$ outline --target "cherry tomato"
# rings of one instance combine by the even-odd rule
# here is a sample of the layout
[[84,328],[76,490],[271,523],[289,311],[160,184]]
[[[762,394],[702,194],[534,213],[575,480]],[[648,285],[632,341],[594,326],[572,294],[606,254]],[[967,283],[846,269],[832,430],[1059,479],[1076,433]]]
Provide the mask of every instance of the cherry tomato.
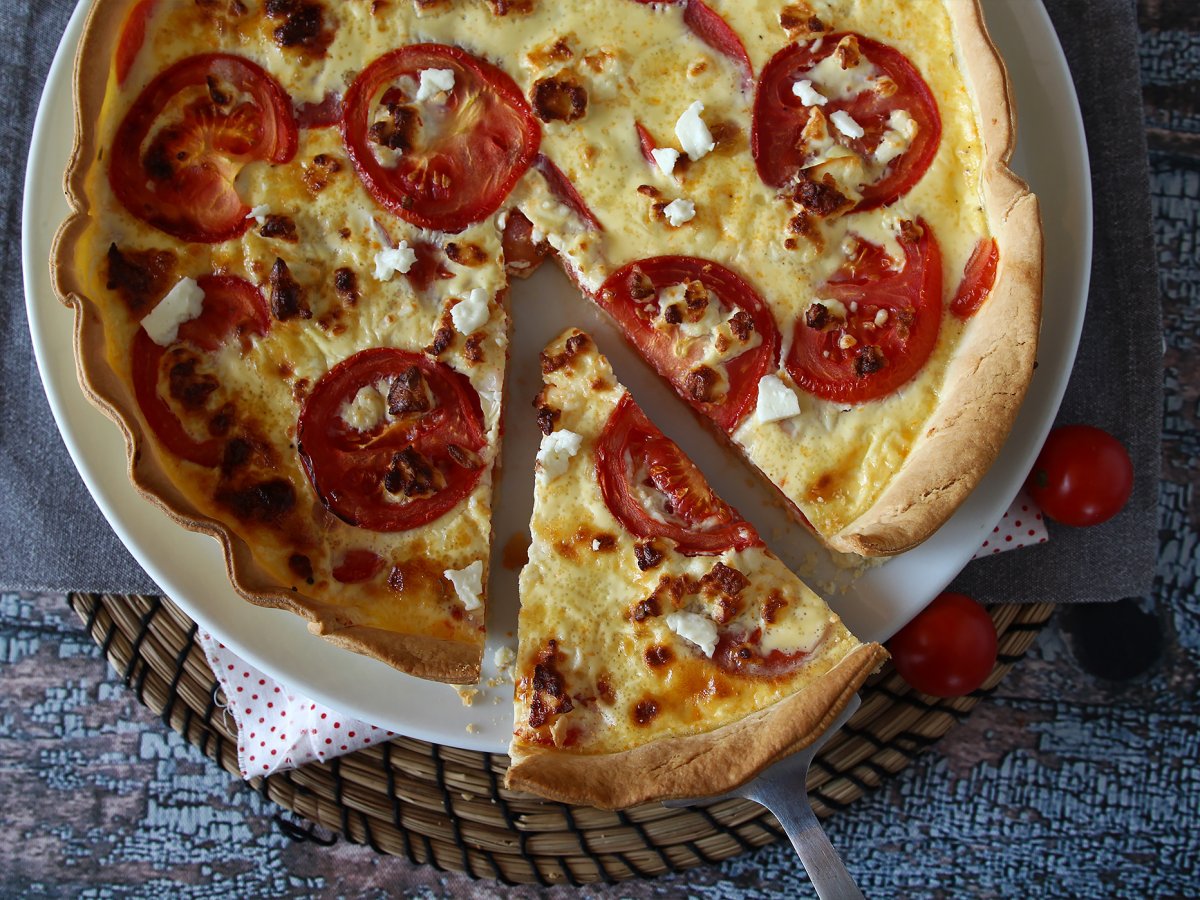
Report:
[[[451,45],[420,44],[403,47],[379,57],[360,73],[344,97],[343,139],[360,179],[375,200],[401,218],[420,227],[455,233],[495,212],[534,159],[540,143],[541,130],[523,94],[508,75],[496,67]],[[454,85],[443,103],[414,101],[421,70],[446,68],[454,72]]]
[[[468,496],[487,468],[478,455],[487,444],[479,396],[465,376],[423,354],[396,349],[376,348],[359,352],[337,364],[318,381],[301,410],[297,432],[297,447],[312,485],[327,508],[345,522],[368,530],[390,532],[409,530],[438,519]],[[367,387],[387,396],[388,413],[359,429],[343,418],[343,412]],[[403,378],[404,392],[394,390]]]
[[994,285],[999,262],[999,250],[995,239],[981,239],[977,244],[965,267],[963,278],[950,306],[951,312],[960,319],[967,319],[979,309],[990,294]]
[[108,179],[118,200],[136,217],[181,240],[214,243],[238,237],[249,227],[248,208],[238,194],[235,181],[242,168],[251,161],[288,162],[296,152],[298,137],[289,96],[266,72],[253,62],[236,56],[213,53],[184,58],[159,74],[141,93],[121,123],[113,140]]
[[1063,524],[1079,527],[1099,524],[1113,517],[1125,506],[1132,492],[1134,477],[1132,463],[1124,446],[1115,438],[1101,429],[1084,425],[1071,425],[1052,429],[1026,483],[1026,489],[1047,516]]
[[[662,256],[631,263],[611,275],[602,286],[597,301],[616,321],[625,336],[683,399],[730,434],[755,407],[760,378],[778,367],[780,339],[774,318],[757,292],[737,274],[714,262],[693,257]],[[662,291],[699,282],[709,295],[703,309],[682,310],[672,323],[657,301]],[[727,377],[722,385],[711,382],[711,376],[698,379],[694,365],[704,353],[706,344],[723,348]],[[697,334],[688,334],[689,319],[715,302],[723,325]]]
[[997,637],[994,625],[986,610],[974,600],[962,594],[949,592],[938,595],[927,607],[891,638],[887,645],[897,672],[918,691],[937,697],[961,696],[979,688],[993,671],[997,653]]
[[803,316],[795,323],[795,337],[785,367],[799,387],[823,399],[846,403],[861,403],[886,396],[913,378],[925,364],[936,345],[942,318],[942,269],[940,252],[931,228],[922,221],[912,229],[904,229],[898,241],[906,256],[902,266],[887,255],[882,247],[858,239],[856,252],[816,294],[817,298],[831,298],[841,302],[845,316],[829,314],[824,322]]
[[634,534],[643,538],[665,537],[674,541],[681,552],[689,554],[718,554],[729,548],[742,549],[763,543],[751,525],[714,494],[701,473],[685,455],[649,421],[629,395],[625,393],[598,439],[596,470],[603,498],[610,511]]
[[[201,371],[205,354],[213,352],[232,339],[246,340],[252,335],[264,336],[270,327],[270,318],[266,301],[257,287],[237,277],[210,275],[198,278],[197,284],[205,292],[201,316],[180,325],[176,342],[170,347],[163,347],[154,342],[144,330],[139,328],[132,347],[132,373],[135,396],[146,421],[161,443],[176,456],[199,465],[217,467],[222,459],[222,441],[213,435],[199,439],[183,424],[177,409],[197,419],[209,417],[207,398],[212,389],[206,385],[199,392],[187,390],[190,384],[213,384]],[[159,386],[164,384],[174,403],[168,403]],[[171,363],[170,370],[164,374],[164,358]]]
[[[834,127],[829,136],[866,160],[874,179],[862,188],[862,197],[855,209],[867,210],[890,204],[908,192],[922,177],[936,155],[941,135],[941,119],[933,94],[919,72],[903,54],[891,47],[855,34],[863,58],[894,84],[895,90],[879,90],[871,81],[852,96],[841,97],[832,87],[816,83],[812,86],[828,98],[821,112],[829,119],[838,111],[846,112],[864,131],[864,136],[852,139]],[[777,53],[763,70],[756,93],[750,146],[761,178],[768,186],[786,187],[817,155],[803,133],[812,113],[794,92],[794,86],[824,59],[832,54],[846,34],[834,34],[812,44],[792,43]],[[903,110],[915,121],[916,131],[908,148],[882,166],[874,162],[875,153],[891,126],[892,113]]]

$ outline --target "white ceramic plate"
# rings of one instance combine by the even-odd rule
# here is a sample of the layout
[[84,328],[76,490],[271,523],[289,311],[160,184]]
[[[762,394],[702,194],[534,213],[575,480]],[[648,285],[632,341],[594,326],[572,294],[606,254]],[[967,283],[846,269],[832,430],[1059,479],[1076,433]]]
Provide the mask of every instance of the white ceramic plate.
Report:
[[[989,26],[1009,65],[1020,110],[1022,135],[1014,166],[1040,196],[1045,220],[1047,271],[1041,362],[1012,435],[992,471],[945,527],[919,548],[860,575],[838,567],[803,530],[788,521],[765,488],[715,442],[551,264],[514,290],[515,339],[500,490],[484,681],[493,676],[492,651],[503,642],[515,647],[516,573],[499,565],[501,551],[515,535],[525,535],[532,502],[532,467],[538,438],[529,403],[541,384],[537,353],[560,330],[572,324],[590,330],[645,409],[697,462],[721,495],[734,500],[778,554],[829,599],[852,629],[864,639],[885,640],[929,602],[967,562],[1015,495],[1057,411],[1074,359],[1085,308],[1090,267],[1092,214],[1087,152],[1073,84],[1048,16],[1037,0],[991,0],[985,4]],[[203,627],[252,664],[303,694],[354,717],[421,739],[474,750],[504,751],[511,729],[511,684],[484,689],[471,708],[464,707],[449,687],[405,676],[374,660],[342,651],[309,634],[298,616],[248,605],[232,591],[216,541],[181,529],[134,491],[126,475],[125,447],[117,429],[86,401],[76,379],[72,343],[72,315],[54,296],[47,265],[54,233],[68,211],[60,186],[72,140],[71,68],[88,1],[83,0],[73,15],[52,66],[35,125],[26,179],[23,242],[26,296],[34,348],[50,404],[70,454],[96,502],[132,554],[161,587]]]

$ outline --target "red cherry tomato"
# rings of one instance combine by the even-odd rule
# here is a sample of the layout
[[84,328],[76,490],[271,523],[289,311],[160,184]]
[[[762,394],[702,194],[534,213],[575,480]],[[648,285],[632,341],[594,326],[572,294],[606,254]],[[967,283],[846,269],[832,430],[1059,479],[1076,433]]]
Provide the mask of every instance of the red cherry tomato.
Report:
[[[874,181],[864,186],[856,210],[867,210],[890,204],[908,192],[921,178],[937,154],[942,128],[936,100],[920,73],[905,56],[894,48],[855,34],[862,56],[892,82],[896,90],[878,90],[870,84],[853,96],[841,97],[830,87],[816,83],[812,86],[827,97],[827,104],[820,108],[827,119],[840,110],[847,113],[865,131],[861,138],[852,138],[831,127],[829,136],[865,159],[876,169]],[[777,53],[763,70],[756,93],[750,146],[762,181],[773,187],[786,187],[815,155],[803,133],[812,113],[792,90],[817,64],[832,54],[846,34],[833,34],[814,44],[793,43]],[[888,129],[893,111],[906,111],[915,122],[917,130],[908,148],[882,167],[871,162]]]
[[[780,339],[774,318],[757,292],[739,276],[715,262],[692,257],[662,256],[631,263],[608,277],[598,294],[598,303],[615,319],[625,336],[683,399],[730,434],[754,408],[760,379],[778,366]],[[690,312],[681,310],[682,321],[672,324],[665,319],[666,311],[660,310],[657,298],[663,290],[699,281],[710,295],[707,302],[718,302],[721,321],[729,317],[730,334],[707,332],[690,336],[686,331]],[[692,365],[704,351],[704,344],[725,341],[727,354],[745,345],[745,351],[725,356],[726,383],[708,388],[694,380]]]
[[960,319],[967,319],[979,309],[990,294],[994,285],[999,262],[999,250],[995,239],[981,239],[977,244],[965,267],[963,278],[950,306],[951,312]]
[[[252,335],[262,336],[269,330],[270,320],[266,300],[255,286],[237,277],[209,275],[198,279],[197,284],[205,292],[201,316],[180,325],[176,343],[167,348],[156,344],[142,328],[137,331],[132,348],[132,372],[135,395],[143,416],[161,443],[177,457],[208,467],[219,466],[222,456],[222,441],[214,436],[196,437],[179,416],[179,411],[199,421],[211,417],[206,401],[211,389],[206,386],[201,392],[189,391],[187,386],[209,381],[201,370],[204,355],[213,352],[232,339],[245,340]],[[170,368],[165,373],[164,358],[170,362]],[[168,402],[159,386],[173,401]]]
[[856,254],[816,293],[816,297],[837,299],[846,310],[844,321],[833,317],[821,327],[810,326],[804,316],[795,323],[795,337],[785,367],[799,387],[823,399],[846,403],[861,403],[887,395],[913,378],[922,369],[936,345],[942,318],[942,268],[939,247],[930,227],[921,221],[918,236],[908,229],[898,238],[906,256],[901,269],[879,246],[858,239]]
[[[375,200],[401,218],[420,227],[455,233],[495,212],[534,159],[540,143],[540,128],[522,92],[504,71],[454,46],[420,44],[396,49],[377,59],[359,74],[344,98],[343,138],[358,175]],[[415,103],[421,70],[450,68],[454,73],[454,86],[444,102]]]
[[[465,376],[423,354],[396,349],[376,348],[360,352],[338,363],[318,381],[301,411],[297,432],[297,446],[312,485],[327,508],[346,523],[374,531],[395,532],[419,527],[444,515],[470,494],[487,468],[478,455],[485,448],[486,438],[479,396]],[[358,431],[341,416],[363,388],[373,387],[390,397],[393,383],[400,378],[412,379],[412,402]]]
[[1068,425],[1051,430],[1026,483],[1026,489],[1047,516],[1063,524],[1079,527],[1099,524],[1113,517],[1125,506],[1132,492],[1134,477],[1132,463],[1124,446],[1115,438],[1101,429],[1084,425]]
[[940,697],[961,696],[979,688],[993,671],[997,653],[997,637],[994,625],[986,610],[974,600],[962,594],[947,592],[938,596],[919,614],[891,638],[887,645],[897,671],[912,687],[924,693]]
[[608,508],[633,534],[646,539],[661,537],[672,539],[681,552],[689,554],[716,554],[730,548],[740,549],[761,544],[761,540],[751,525],[713,493],[703,476],[690,460],[648,420],[627,393],[613,412],[598,441],[596,470],[603,497]]
[[241,169],[250,161],[288,162],[296,152],[298,137],[289,96],[262,68],[249,60],[226,54],[204,54],[184,59],[161,72],[142,92],[119,126],[113,142],[108,181],[119,201],[135,216],[180,240],[213,243],[238,237],[249,227],[248,210],[234,184]]

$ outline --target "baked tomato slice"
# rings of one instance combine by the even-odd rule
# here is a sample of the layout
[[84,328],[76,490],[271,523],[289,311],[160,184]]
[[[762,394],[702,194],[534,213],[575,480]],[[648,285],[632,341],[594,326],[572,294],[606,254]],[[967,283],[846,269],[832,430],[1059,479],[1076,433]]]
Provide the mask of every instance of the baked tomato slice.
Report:
[[742,549],[762,543],[754,528],[714,494],[701,473],[670,439],[652,424],[628,394],[624,395],[609,419],[597,443],[597,476],[606,505],[631,533],[646,539],[669,538],[685,554],[717,554],[729,549]]
[[[766,679],[780,678],[791,674],[807,663],[814,651],[800,649],[788,651],[779,648],[765,649],[762,642],[763,638],[762,628],[755,628],[747,632],[721,629],[712,659],[717,667],[733,675]],[[813,646],[821,647],[829,628]]]
[[479,397],[467,378],[444,364],[417,352],[377,347],[360,352],[335,365],[318,382],[307,399],[299,417],[297,444],[309,478],[324,505],[343,522],[373,531],[390,532],[410,530],[436,520],[459,504],[476,487],[486,467],[478,454],[485,448],[486,436]]
[[246,59],[228,54],[202,54],[179,61],[159,74],[141,93],[119,126],[113,142],[108,179],[117,198],[133,215],[170,235],[186,241],[216,243],[240,236],[249,227],[248,208],[239,197],[234,180],[247,163],[258,160],[284,164],[294,156],[297,146],[297,129],[288,95],[262,68]]
[[797,386],[823,399],[845,403],[861,403],[885,396],[910,380],[924,366],[936,344],[942,320],[942,261],[936,238],[927,224],[904,222],[898,240],[905,259],[894,260],[883,247],[853,236],[855,250],[836,274],[816,292],[818,297],[796,323],[792,347],[785,364]]
[[[344,97],[343,138],[359,177],[375,201],[416,226],[455,233],[495,212],[536,156],[540,142],[540,127],[520,89],[504,71],[452,45],[418,44],[400,48],[377,59],[361,72]],[[452,88],[418,101],[422,72],[429,70],[453,72]]]
[[682,398],[729,434],[753,410],[760,378],[778,367],[780,337],[774,318],[758,293],[737,274],[714,262],[694,257],[662,256],[631,263],[611,275],[601,287],[597,302],[614,318],[626,337],[662,376],[668,380]]
[[724,18],[701,0],[634,0],[643,5],[678,5],[682,3],[684,7],[684,24],[700,40],[714,50],[728,57],[743,70],[743,84],[748,90],[753,84],[753,70],[748,54],[741,39]]
[[991,293],[994,286],[999,263],[999,250],[996,240],[989,238],[979,240],[965,267],[963,278],[950,305],[951,313],[962,319],[968,319],[977,312]]
[[133,341],[132,356],[133,387],[138,404],[149,426],[161,443],[175,456],[203,466],[216,467],[222,462],[222,441],[211,434],[199,438],[184,425],[176,411],[180,409],[193,418],[213,418],[207,411],[209,397],[218,385],[216,377],[204,371],[204,358],[233,340],[246,342],[253,336],[266,335],[271,321],[266,300],[255,285],[234,276],[207,275],[198,279],[197,284],[204,293],[202,311],[198,317],[180,325],[176,341],[167,348],[156,343],[140,327]]
[[[764,68],[756,92],[750,145],[761,179],[771,187],[784,188],[796,182],[802,170],[811,170],[832,158],[850,152],[860,159],[862,184],[850,185],[862,195],[854,208],[863,211],[891,203],[908,192],[921,178],[937,154],[942,128],[937,103],[926,81],[904,54],[889,46],[857,34],[839,33],[809,44],[793,43],[777,53]],[[810,96],[800,83],[805,82],[814,93]]]

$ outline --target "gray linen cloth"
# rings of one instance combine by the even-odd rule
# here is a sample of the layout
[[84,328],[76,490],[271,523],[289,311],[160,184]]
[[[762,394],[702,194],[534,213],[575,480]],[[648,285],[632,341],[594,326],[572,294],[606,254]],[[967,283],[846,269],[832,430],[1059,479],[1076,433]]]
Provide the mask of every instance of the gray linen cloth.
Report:
[[[1081,349],[1059,421],[1093,423],[1118,435],[1130,450],[1138,477],[1130,506],[1109,524],[1088,530],[1054,529],[1049,545],[977,561],[966,569],[955,585],[984,601],[1080,601],[1114,599],[1147,591],[1153,574],[1157,544],[1157,482],[1161,412],[1161,318],[1149,220],[1148,181],[1137,58],[1135,9],[1132,0],[1047,0],[1079,87],[1092,158],[1096,216],[1096,237],[1091,296]],[[158,592],[153,582],[132,559],[95,506],[73,466],[53,422],[33,358],[23,301],[20,254],[20,217],[24,167],[37,103],[53,54],[74,5],[68,0],[4,0],[0,8],[0,223],[4,237],[0,275],[0,588],[37,591]]]

